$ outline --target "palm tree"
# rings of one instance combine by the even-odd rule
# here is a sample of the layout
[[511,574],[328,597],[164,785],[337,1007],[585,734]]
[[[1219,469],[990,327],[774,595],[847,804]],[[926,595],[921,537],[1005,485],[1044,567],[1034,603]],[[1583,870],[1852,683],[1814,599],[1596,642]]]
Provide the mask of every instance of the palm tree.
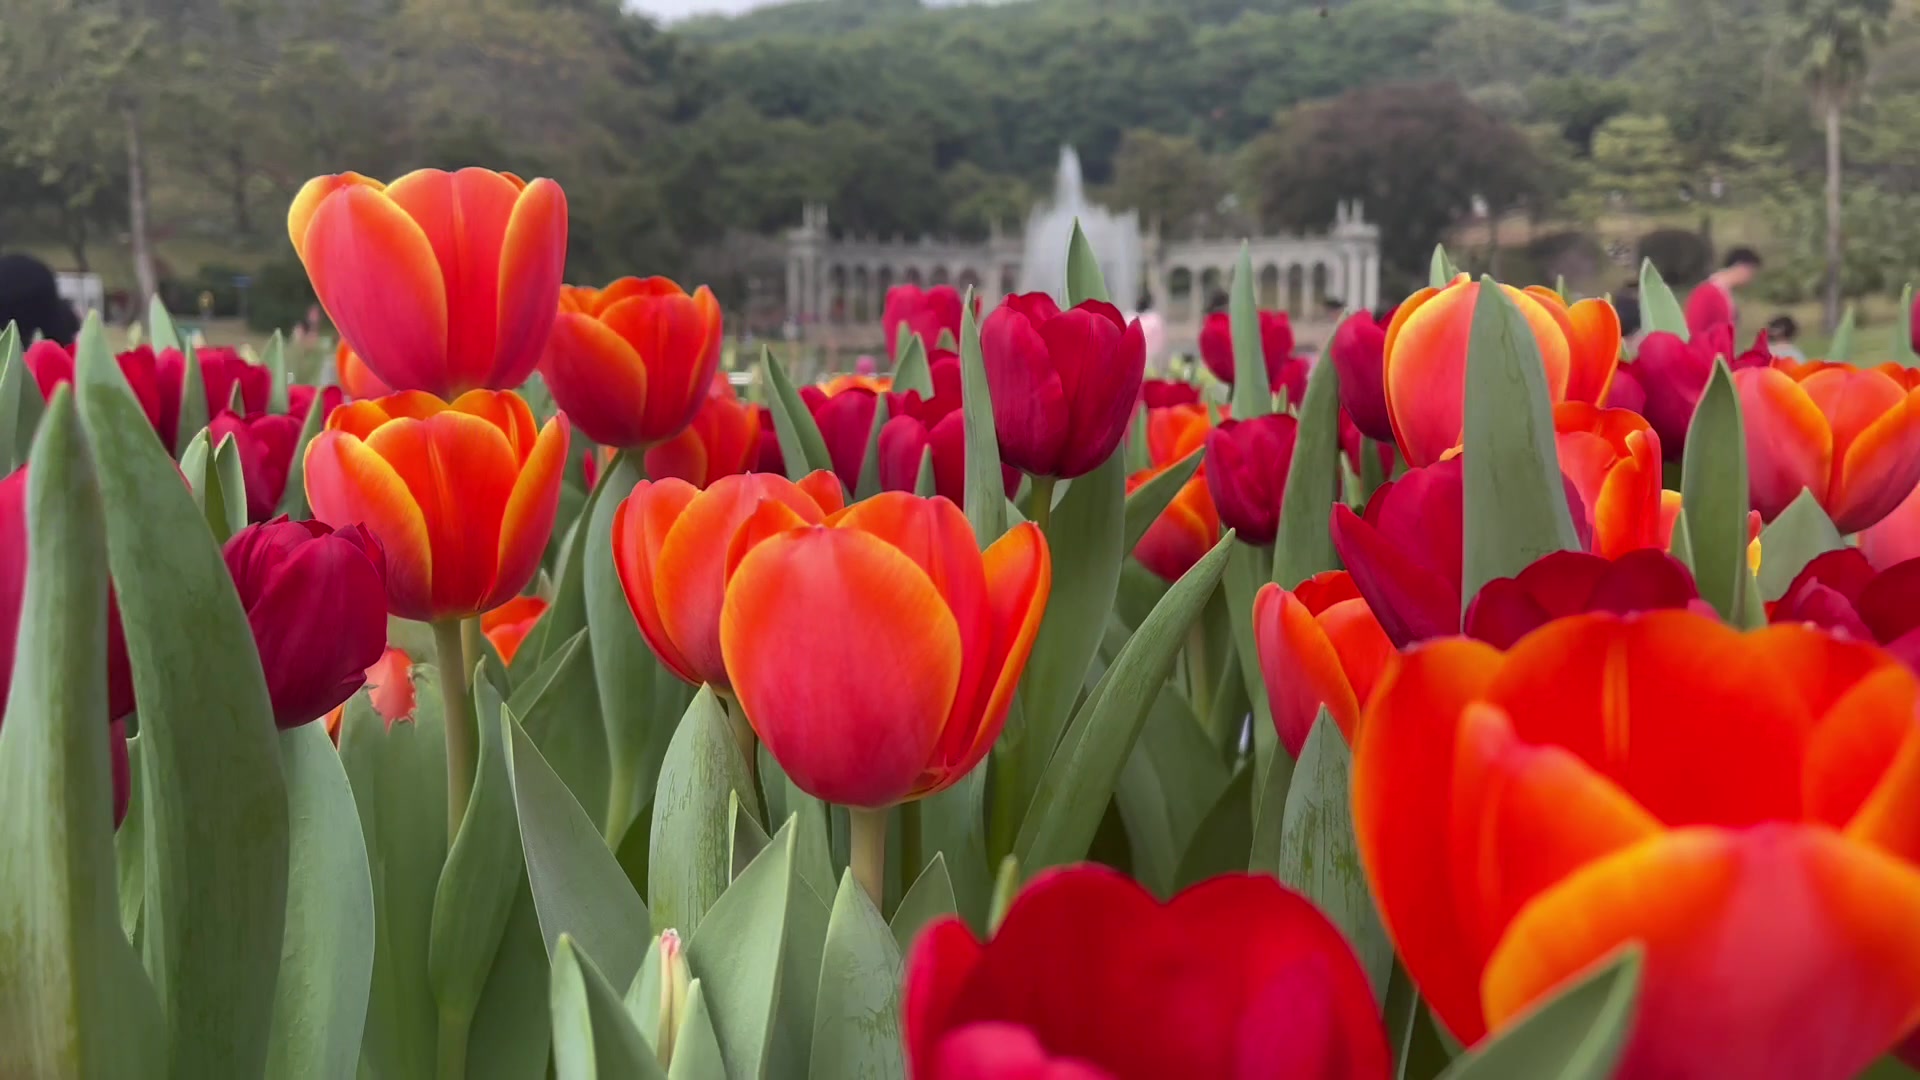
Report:
[[1802,51],[1804,71],[1814,106],[1824,125],[1826,144],[1826,204],[1827,222],[1824,309],[1826,328],[1835,329],[1840,318],[1842,261],[1841,130],[1842,111],[1866,75],[1872,47],[1884,39],[1893,0],[1789,0],[1787,7],[1793,34]]

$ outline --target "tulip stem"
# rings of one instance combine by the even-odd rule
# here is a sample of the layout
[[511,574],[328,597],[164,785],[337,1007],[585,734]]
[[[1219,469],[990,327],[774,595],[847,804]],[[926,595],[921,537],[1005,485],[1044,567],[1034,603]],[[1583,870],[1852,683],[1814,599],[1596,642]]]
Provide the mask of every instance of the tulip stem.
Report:
[[448,843],[452,842],[460,827],[471,795],[477,758],[477,729],[470,709],[461,621],[456,618],[433,622],[444,712],[447,768]]
[[876,910],[883,910],[885,865],[889,810],[848,807],[850,826],[850,869],[873,903]]
[[438,1039],[438,1076],[447,1080],[463,1080],[467,1075],[466,1061],[471,1019],[443,1009],[439,1016]]
[[1056,480],[1054,476],[1034,475],[1032,479],[1029,510],[1029,519],[1045,533],[1049,525]]

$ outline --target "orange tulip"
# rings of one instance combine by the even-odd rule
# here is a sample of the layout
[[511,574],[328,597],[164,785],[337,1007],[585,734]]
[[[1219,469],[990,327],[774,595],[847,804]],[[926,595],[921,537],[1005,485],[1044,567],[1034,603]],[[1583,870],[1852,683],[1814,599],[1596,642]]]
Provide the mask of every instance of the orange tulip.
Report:
[[1156,467],[1170,464],[1183,458],[1190,452],[1203,446],[1212,423],[1206,406],[1198,404],[1183,404],[1148,409],[1146,429],[1150,463]]
[[474,388],[508,389],[519,386],[537,366],[553,322],[567,242],[567,207],[563,191],[552,180],[523,181],[511,174],[471,168],[452,173],[422,169],[385,184],[351,172],[313,178],[297,194],[288,213],[289,234],[322,304],[347,345],[383,383],[398,390],[422,390],[448,398]]
[[892,377],[859,373],[840,374],[823,381],[819,386],[828,397],[836,396],[848,390],[861,389],[877,394],[884,394],[892,389]]
[[1257,593],[1252,616],[1258,653],[1275,725],[1289,755],[1297,758],[1323,705],[1349,742],[1354,739],[1364,705],[1396,649],[1346,571],[1331,571],[1312,576],[1292,591],[1270,582]]
[[793,782],[814,797],[851,807],[877,809],[938,792],[956,782],[982,760],[997,737],[1032,644],[1050,589],[1050,562],[1045,537],[1033,523],[1020,524],[982,552],[963,513],[948,500],[888,491],[847,508],[821,526],[791,528],[753,547],[729,570],[720,636],[727,672],[754,732]]
[[1582,498],[1593,535],[1593,551],[1609,559],[1639,548],[1664,548],[1667,542],[1661,529],[1662,451],[1658,436],[1646,419],[1625,409],[1603,409],[1585,402],[1566,402],[1554,407],[1559,465]]
[[[412,661],[406,652],[390,645],[379,660],[365,670],[366,688],[370,703],[389,729],[398,721],[412,719],[417,703],[411,673]],[[322,721],[329,736],[337,745],[345,709],[350,702],[335,707]]]
[[523,641],[549,607],[548,601],[535,596],[518,596],[481,616],[481,630],[504,663],[511,663]]
[[343,339],[337,344],[335,352],[335,364],[337,381],[348,399],[359,400],[386,396],[394,391],[380,380]]
[[601,289],[571,287],[563,291],[541,370],[555,401],[588,437],[601,444],[626,448],[651,446],[673,438],[687,427],[707,399],[708,388],[719,366],[723,317],[717,300],[705,285],[689,295],[670,279],[625,277]]
[[1636,1022],[1616,1075],[1624,1080],[1739,1077],[1743,1080],[1847,1080],[1871,1063],[1920,1020],[1920,833],[1913,808],[1920,805],[1920,683],[1886,652],[1803,625],[1779,625],[1744,634],[1691,611],[1662,611],[1623,616],[1596,613],[1553,621],[1504,652],[1466,638],[1437,641],[1401,656],[1377,689],[1359,730],[1353,769],[1354,820],[1363,866],[1402,961],[1441,1020],[1467,1044],[1500,1027],[1629,940],[1647,949]]
[[[1468,346],[1474,309],[1481,286],[1462,274],[1443,289],[1420,289],[1397,309],[1386,335],[1384,369],[1386,403],[1400,452],[1414,468],[1435,463],[1461,443]],[[1617,365],[1621,334],[1617,313],[1605,300],[1587,299],[1568,307],[1554,291],[1537,286],[1524,290],[1500,285],[1528,323],[1542,357],[1551,401],[1603,401]]]
[[791,515],[790,525],[818,524],[843,506],[841,486],[831,473],[820,470],[796,484],[777,474],[759,473],[721,477],[703,491],[678,478],[641,482],[615,511],[612,539],[615,568],[640,631],[664,666],[687,682],[729,690],[728,669],[721,658],[720,627],[726,565],[735,545],[756,543],[772,533],[747,527],[763,503],[779,507]]
[[[1177,581],[1214,547],[1219,538],[1220,520],[1205,478],[1197,474],[1184,484],[1161,514],[1149,526],[1136,545],[1132,555],[1149,571],[1167,582]],[[1136,473],[1127,480],[1127,492],[1131,492],[1164,470],[1150,467]]]
[[1804,490],[1810,490],[1842,533],[1864,530],[1888,515],[1920,482],[1920,392],[1879,371],[1810,364],[1740,370],[1732,374],[1740,396],[1748,449],[1750,494],[1753,507],[1769,522]]
[[552,531],[570,434],[567,418],[558,415],[537,430],[528,405],[513,392],[474,390],[448,403],[423,392],[411,391],[339,406],[310,445],[305,461],[305,482],[315,518],[336,527],[361,522],[381,543],[386,554],[388,606],[392,615],[426,621],[477,615],[516,597],[533,577]]
[[747,472],[756,464],[760,449],[760,417],[757,409],[738,400],[725,374],[715,374],[707,398],[687,430],[645,452],[646,475],[656,480],[675,476],[703,489],[722,476]]

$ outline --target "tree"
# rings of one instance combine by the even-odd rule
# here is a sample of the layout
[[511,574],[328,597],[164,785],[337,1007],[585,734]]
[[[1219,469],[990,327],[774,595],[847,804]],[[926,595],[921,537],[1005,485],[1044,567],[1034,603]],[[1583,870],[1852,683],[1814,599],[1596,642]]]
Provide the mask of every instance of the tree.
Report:
[[1193,138],[1136,129],[1124,133],[1115,156],[1111,200],[1117,206],[1139,210],[1143,219],[1157,220],[1170,232],[1176,235],[1186,232],[1194,220],[1212,211],[1227,191],[1220,169]]
[[1589,196],[1596,204],[1618,198],[1636,211],[1659,211],[1680,205],[1691,178],[1683,152],[1664,115],[1625,114],[1608,119],[1594,134]]

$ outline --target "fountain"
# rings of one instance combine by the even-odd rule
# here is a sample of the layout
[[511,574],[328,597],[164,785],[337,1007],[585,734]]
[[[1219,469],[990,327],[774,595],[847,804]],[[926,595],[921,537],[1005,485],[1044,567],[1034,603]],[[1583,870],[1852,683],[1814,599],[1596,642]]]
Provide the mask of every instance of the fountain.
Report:
[[1137,211],[1118,213],[1089,202],[1085,194],[1079,158],[1073,148],[1065,145],[1061,150],[1052,202],[1035,205],[1027,220],[1019,279],[1019,292],[1048,292],[1064,307],[1067,255],[1074,222],[1078,220],[1104,276],[1110,299],[1124,311],[1134,309],[1140,294],[1142,258],[1142,235]]

